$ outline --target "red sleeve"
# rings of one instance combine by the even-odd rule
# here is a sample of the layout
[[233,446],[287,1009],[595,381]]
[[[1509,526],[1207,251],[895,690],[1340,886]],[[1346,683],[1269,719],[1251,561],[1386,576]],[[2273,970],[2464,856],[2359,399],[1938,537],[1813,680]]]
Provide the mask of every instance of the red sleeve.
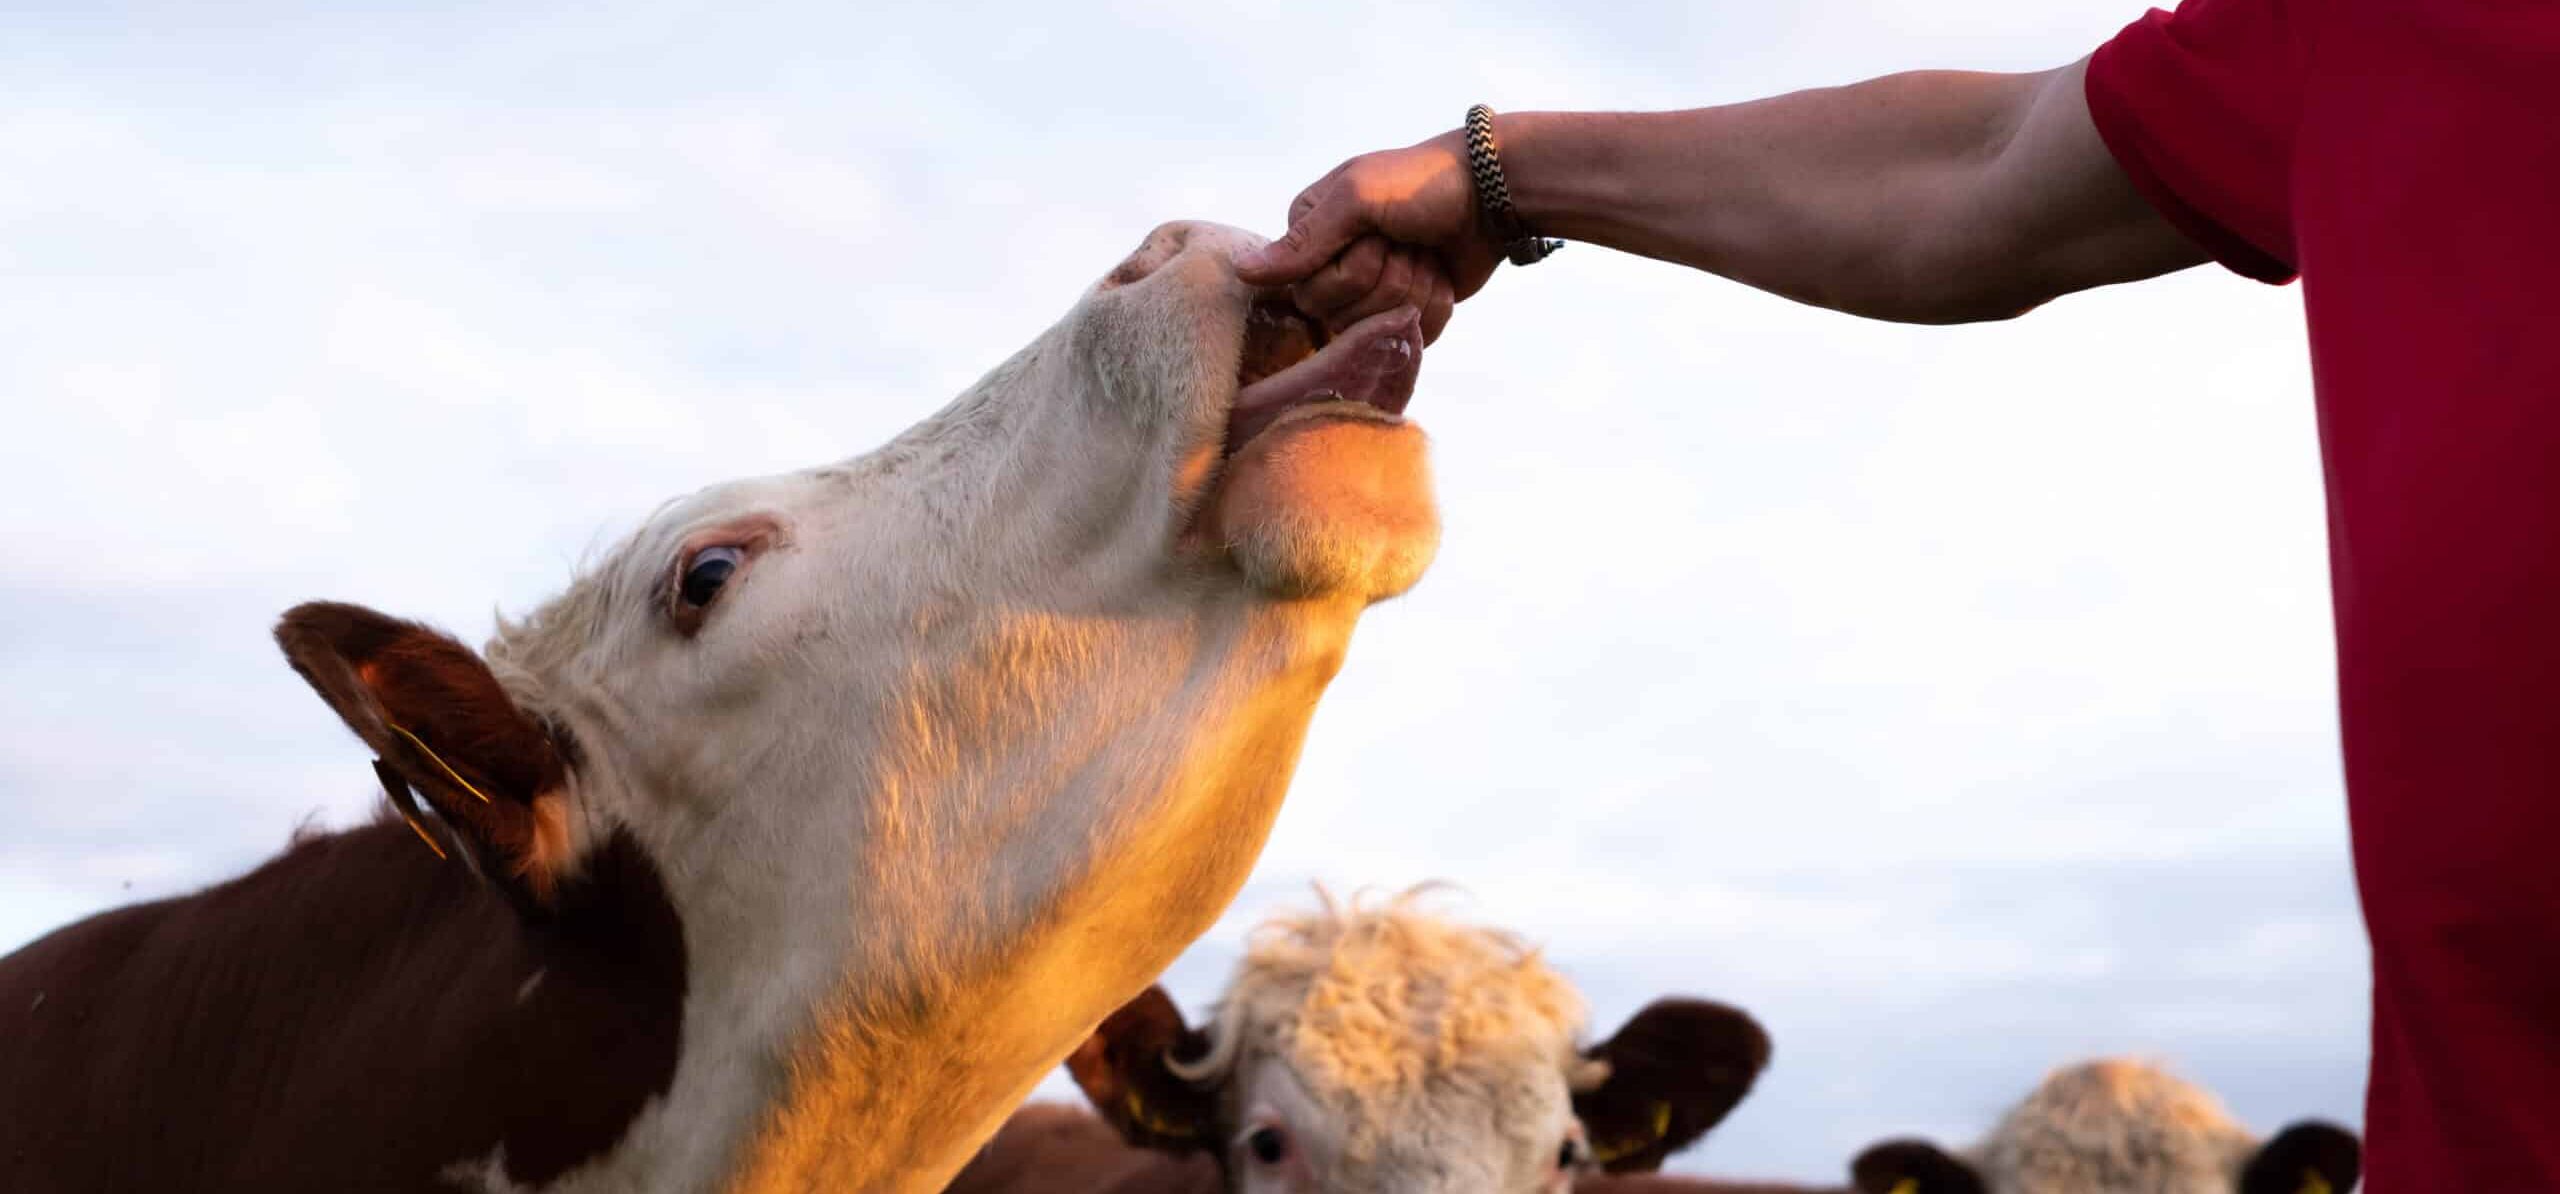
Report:
[[2165,218],[2234,272],[2262,281],[2282,284],[2296,275],[2290,192],[2294,133],[2303,79],[2302,30],[2290,0],[2185,0],[2174,14],[2153,9],[2095,52],[2086,72],[2086,99],[2099,134],[2134,185]]

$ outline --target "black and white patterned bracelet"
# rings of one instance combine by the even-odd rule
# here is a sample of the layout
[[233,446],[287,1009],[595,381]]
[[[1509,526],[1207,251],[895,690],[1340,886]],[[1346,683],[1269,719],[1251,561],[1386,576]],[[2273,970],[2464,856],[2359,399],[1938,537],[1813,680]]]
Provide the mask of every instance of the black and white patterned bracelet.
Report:
[[1538,263],[1565,243],[1537,236],[1525,230],[1511,199],[1493,134],[1493,110],[1485,104],[1470,106],[1465,117],[1467,155],[1477,200],[1492,236],[1510,262],[1522,266]]

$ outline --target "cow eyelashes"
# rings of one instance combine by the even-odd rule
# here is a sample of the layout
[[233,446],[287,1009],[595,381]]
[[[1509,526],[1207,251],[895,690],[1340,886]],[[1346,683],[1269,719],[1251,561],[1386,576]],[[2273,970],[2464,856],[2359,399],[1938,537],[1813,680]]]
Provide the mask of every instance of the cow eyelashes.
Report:
[[735,586],[753,561],[790,542],[787,525],[777,516],[762,513],[742,516],[695,530],[681,542],[667,571],[660,574],[658,591],[667,616],[678,633],[689,638],[699,630],[709,612],[726,590]]
[[669,598],[669,612],[677,631],[689,637],[699,629],[708,608],[745,565],[749,548],[734,543],[700,547],[681,560]]
[[694,609],[706,607],[717,595],[746,559],[743,549],[733,546],[714,546],[700,549],[687,561],[679,581],[677,597],[680,603]]

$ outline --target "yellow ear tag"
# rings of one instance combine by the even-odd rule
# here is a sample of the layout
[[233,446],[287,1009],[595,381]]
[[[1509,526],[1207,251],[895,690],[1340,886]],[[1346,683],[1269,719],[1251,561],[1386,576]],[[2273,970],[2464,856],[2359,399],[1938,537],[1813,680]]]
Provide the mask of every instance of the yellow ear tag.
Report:
[[1919,1194],[1920,1184],[1918,1178],[1904,1177],[1897,1182],[1889,1189],[1888,1194]]
[[2322,1173],[2315,1169],[2305,1169],[2297,1194],[2334,1194],[2334,1187]]
[[385,725],[412,744],[452,781],[484,803],[492,803],[490,798],[451,768],[417,736],[399,725],[385,721]]
[[1657,1101],[1652,1105],[1650,1133],[1641,1139],[1623,1141],[1608,1145],[1593,1144],[1592,1160],[1603,1165],[1610,1164],[1651,1146],[1667,1136],[1671,1119],[1671,1106],[1666,1102]]
[[1156,1117],[1152,1115],[1137,1092],[1133,1090],[1127,1095],[1124,1106],[1130,1118],[1151,1133],[1173,1139],[1192,1139],[1197,1134],[1186,1127]]

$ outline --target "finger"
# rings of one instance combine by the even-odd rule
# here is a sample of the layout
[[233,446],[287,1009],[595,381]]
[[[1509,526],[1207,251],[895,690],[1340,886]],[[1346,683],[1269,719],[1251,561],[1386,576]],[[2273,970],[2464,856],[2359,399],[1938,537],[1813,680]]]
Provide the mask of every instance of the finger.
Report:
[[1367,316],[1409,305],[1416,305],[1417,284],[1428,286],[1419,266],[1419,253],[1409,248],[1393,247],[1384,254],[1377,281],[1365,292],[1325,316],[1329,329],[1337,332]]
[[1424,337],[1426,345],[1435,341],[1446,327],[1452,315],[1456,300],[1453,283],[1444,275],[1434,275],[1431,291],[1421,304]]
[[1330,322],[1335,314],[1351,307],[1377,287],[1390,254],[1388,243],[1382,237],[1368,236],[1354,241],[1336,257],[1294,288],[1291,295],[1301,311],[1321,321]]
[[1301,195],[1293,207],[1289,229],[1278,239],[1261,248],[1238,255],[1234,262],[1238,276],[1251,286],[1278,286],[1299,282],[1320,270],[1369,228],[1339,172]]
[[1301,222],[1317,203],[1319,194],[1331,185],[1333,176],[1328,176],[1326,179],[1301,191],[1293,200],[1288,213],[1288,222],[1293,225]]

